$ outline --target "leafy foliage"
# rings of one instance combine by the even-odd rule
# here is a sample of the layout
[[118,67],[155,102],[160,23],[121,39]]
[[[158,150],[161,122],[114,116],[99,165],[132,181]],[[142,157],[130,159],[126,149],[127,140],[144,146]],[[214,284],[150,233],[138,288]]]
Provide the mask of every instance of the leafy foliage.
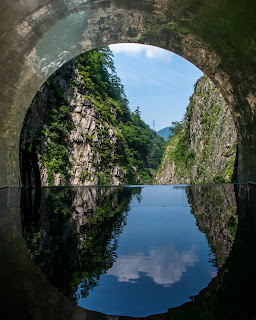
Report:
[[85,84],[87,88],[91,89],[93,93],[96,98],[103,101],[111,98],[114,100],[126,100],[124,93],[123,86],[120,79],[117,75],[114,65],[113,58],[113,54],[109,48],[110,47],[101,47],[101,48],[92,50],[80,55],[76,59],[78,69],[80,74],[83,78]]
[[170,141],[174,141],[174,147],[170,149],[169,153],[169,157],[173,158],[175,162],[179,167],[180,171],[187,171],[189,174],[194,162],[195,155],[194,151],[189,148],[190,146],[190,139],[189,132],[184,130],[183,132],[182,129],[183,121],[179,122],[177,121],[172,123],[172,127],[171,132],[173,136]]
[[[76,58],[78,70],[82,77],[84,86],[90,88],[92,98],[97,110],[100,114],[102,119],[109,123],[113,124],[118,128],[120,141],[116,149],[117,152],[113,155],[110,143],[106,129],[98,129],[98,131],[103,138],[103,143],[100,152],[103,166],[106,167],[110,160],[116,163],[127,170],[127,183],[150,183],[153,177],[150,169],[156,169],[159,165],[161,161],[164,149],[164,142],[162,138],[157,136],[155,132],[141,119],[139,107],[133,112],[130,111],[127,99],[124,92],[124,88],[119,77],[117,76],[113,60],[113,54],[107,46],[103,48],[92,50]],[[100,181],[109,181],[104,178],[103,174],[100,174]],[[113,107],[117,116],[113,117]]]
[[[172,135],[169,142],[165,159],[175,164],[175,179],[189,183],[222,183],[232,181],[236,154],[236,143],[234,137],[230,116],[224,107],[224,100],[218,91],[206,76],[202,76],[195,84],[195,90],[186,111],[184,119],[180,122],[173,122],[170,130]],[[165,169],[166,162],[164,162],[158,172]]]
[[68,142],[67,138],[69,133],[73,128],[71,116],[71,111],[66,98],[65,99],[65,94],[58,81],[47,81],[45,86],[48,86],[49,92],[47,99],[47,112],[44,120],[45,126],[41,126],[38,130],[33,140],[33,146],[42,147],[40,142],[45,141],[43,148],[44,148],[44,152],[40,151],[41,155],[42,155],[40,160],[47,170],[48,176],[48,181],[50,185],[54,185],[54,174],[58,173],[62,176],[63,180],[67,180],[69,176],[68,174],[68,170],[71,166],[68,149]]
[[[23,234],[34,260],[41,270],[47,277],[47,279],[63,293],[71,299],[76,299],[80,296],[86,297],[90,291],[97,285],[100,275],[106,273],[108,269],[112,266],[115,258],[117,246],[118,237],[126,223],[126,218],[132,196],[140,195],[141,188],[121,188],[80,189],[78,188],[51,188],[43,189],[42,194],[42,200],[44,204],[44,218],[37,221],[33,221],[34,216],[28,212],[28,208],[24,208],[25,200],[22,205],[22,216],[31,215],[32,219],[27,220],[27,224],[23,224]],[[78,210],[76,199],[81,197],[81,195],[90,199],[84,206],[89,205],[83,215],[83,220],[77,218]],[[91,193],[95,194],[94,200],[89,196]],[[76,293],[79,285],[79,294]]]
[[184,121],[176,121],[172,122],[172,125],[169,130],[171,135],[173,135],[177,134],[181,131],[182,127]]
[[166,127],[158,131],[157,130],[157,135],[163,137],[164,141],[168,141],[170,139],[171,135],[172,135],[170,129],[171,131],[171,127],[169,126],[167,127]]
[[[125,153],[129,162],[131,171],[133,167],[135,167],[140,178],[144,182],[150,182],[152,178],[152,174],[150,169],[156,169],[159,165],[161,161],[164,149],[165,144],[163,138],[158,136],[155,131],[151,130],[147,124],[140,118],[140,112],[138,107],[134,112],[130,114],[130,120],[126,122],[120,122],[120,128],[125,138],[126,144],[125,149]],[[134,183],[134,181],[130,181],[130,182]]]
[[[96,170],[95,174],[99,184],[111,184],[111,168],[118,166],[127,174],[124,183],[151,183],[153,176],[153,172],[160,164],[164,149],[164,141],[141,119],[139,107],[134,112],[130,111],[127,99],[124,92],[124,88],[119,77],[117,76],[113,60],[113,54],[107,46],[84,53],[67,65],[59,69],[45,84],[47,91],[46,113],[42,124],[33,139],[33,145],[39,147],[40,160],[47,171],[49,184],[53,186],[55,174],[60,174],[63,184],[68,183],[72,166],[71,152],[72,148],[68,141],[68,134],[75,129],[72,119],[72,109],[69,99],[73,92],[79,92],[93,107],[95,111],[97,137],[96,142],[93,135],[89,135],[88,132],[80,133],[97,157],[97,161],[93,160],[92,165]],[[83,168],[80,177],[81,183],[86,183],[88,168]],[[114,130],[117,138],[115,142],[111,141],[109,131],[110,125]]]

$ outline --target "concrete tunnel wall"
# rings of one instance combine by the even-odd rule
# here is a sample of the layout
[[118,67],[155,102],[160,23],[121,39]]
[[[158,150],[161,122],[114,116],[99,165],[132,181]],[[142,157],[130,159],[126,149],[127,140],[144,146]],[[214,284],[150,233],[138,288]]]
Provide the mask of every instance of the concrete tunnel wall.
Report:
[[0,94],[0,186],[19,185],[19,137],[24,118],[30,102],[47,78],[64,63],[83,52],[106,44],[125,42],[135,42],[155,45],[174,52],[190,61],[198,67],[212,80],[222,93],[230,107],[238,132],[238,182],[256,181],[256,69],[256,2],[252,0],[154,0],[101,0],[0,0],[0,77],[1,81]]

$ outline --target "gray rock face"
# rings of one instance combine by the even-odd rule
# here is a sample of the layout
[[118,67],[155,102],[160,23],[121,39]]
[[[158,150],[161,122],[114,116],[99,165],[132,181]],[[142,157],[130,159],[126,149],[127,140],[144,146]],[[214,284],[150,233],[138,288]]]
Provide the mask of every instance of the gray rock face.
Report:
[[[73,93],[70,103],[71,107],[73,107],[72,118],[74,125],[74,130],[71,131],[68,138],[70,146],[70,158],[72,165],[70,172],[70,184],[75,185],[79,185],[84,184],[88,185],[93,184],[98,184],[99,180],[98,174],[102,171],[101,157],[100,157],[99,152],[105,138],[108,139],[112,148],[112,152],[115,152],[115,147],[119,142],[117,128],[110,124],[102,121],[93,103],[86,99],[86,95],[79,93],[76,88]],[[110,170],[111,184],[119,185],[123,182],[125,175],[124,170],[110,162],[108,167]],[[105,130],[106,134],[104,135],[99,135],[99,130]]]
[[[102,119],[102,118],[96,107],[90,94],[90,90],[85,88],[81,90],[79,87],[82,81],[77,69],[73,60],[60,70],[57,75],[52,81],[58,84],[62,90],[71,112],[72,124],[73,128],[68,134],[67,140],[69,159],[71,166],[68,171],[69,177],[68,181],[63,178],[60,173],[54,173],[54,186],[67,184],[74,185],[93,185],[110,183],[114,185],[118,185],[124,183],[126,173],[125,169],[121,168],[110,160],[108,164],[103,163],[100,151],[105,139],[109,141],[112,154],[116,154],[118,146],[121,142],[120,133],[118,136],[118,128]],[[26,116],[21,137],[21,145],[28,141],[31,142],[34,138],[38,129],[42,126],[47,130],[47,125],[44,120],[48,111],[47,106],[47,97],[50,93],[50,89],[46,86],[43,86],[40,93],[34,99]],[[42,185],[46,186],[49,185],[48,172],[42,161],[40,161],[40,168]],[[39,159],[43,158],[46,154],[47,136],[40,142]],[[71,72],[72,81],[65,79],[65,73]],[[113,118],[116,118],[115,107],[112,111]],[[107,169],[108,180],[106,180],[104,174]]]
[[186,191],[191,208],[191,213],[195,216],[199,230],[205,233],[210,247],[215,255],[216,264],[218,268],[222,267],[232,248],[237,230],[238,218],[237,207],[234,186],[232,185],[221,185],[202,186],[189,186]]
[[218,0],[212,0],[210,4],[190,0],[150,1],[146,0],[136,1],[90,1],[82,0],[24,1],[16,0],[11,2],[1,1],[1,85],[1,104],[0,147],[5,151],[0,153],[0,186],[19,185],[19,163],[18,158],[20,133],[25,114],[32,99],[44,81],[64,63],[88,50],[113,43],[128,42],[137,42],[159,46],[178,54],[193,63],[212,79],[230,105],[238,130],[239,157],[238,162],[238,182],[256,181],[256,150],[255,146],[256,128],[256,75],[255,57],[256,53],[255,38],[255,3],[251,1],[229,1],[221,6]]
[[187,109],[183,125],[181,131],[172,138],[165,152],[162,164],[157,174],[156,178],[157,184],[175,184],[225,182],[231,182],[236,155],[237,136],[235,126],[229,109],[222,96],[210,80],[204,76],[199,79],[195,87],[195,91],[190,99],[190,103]]

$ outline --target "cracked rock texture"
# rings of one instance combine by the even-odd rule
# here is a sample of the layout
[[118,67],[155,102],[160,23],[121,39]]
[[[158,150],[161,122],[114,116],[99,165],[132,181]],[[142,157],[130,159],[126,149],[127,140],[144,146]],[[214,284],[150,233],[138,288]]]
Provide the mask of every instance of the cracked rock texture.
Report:
[[[75,60],[72,60],[60,69],[56,75],[51,78],[51,83],[57,83],[64,95],[71,112],[72,129],[68,134],[67,141],[67,145],[71,166],[68,173],[70,178],[64,179],[60,173],[54,173],[54,180],[53,185],[93,185],[102,184],[100,180],[105,178],[103,173],[107,171],[108,180],[103,181],[103,184],[109,183],[116,185],[123,184],[126,176],[126,170],[110,160],[106,165],[101,156],[101,151],[105,141],[107,140],[111,150],[112,160],[118,152],[118,149],[122,143],[119,130],[115,125],[103,120],[90,95],[90,90],[82,86],[82,81],[75,64]],[[53,90],[46,85],[41,88],[41,92],[33,100],[25,119],[21,136],[21,146],[28,142],[32,142],[39,128],[43,126],[46,131],[47,125],[45,119],[49,111],[47,104],[47,99]],[[48,173],[46,168],[40,160],[46,154],[47,136],[41,142],[38,151],[42,185],[46,186],[49,185]],[[114,105],[111,111],[115,120],[117,115]]]
[[222,182],[226,182],[235,181],[234,167],[235,163],[237,147],[237,137],[235,125],[228,107],[224,99],[219,91],[207,77],[203,76],[196,83],[194,92],[192,96],[180,131],[172,137],[167,147],[160,167],[156,176],[156,184],[184,184]]

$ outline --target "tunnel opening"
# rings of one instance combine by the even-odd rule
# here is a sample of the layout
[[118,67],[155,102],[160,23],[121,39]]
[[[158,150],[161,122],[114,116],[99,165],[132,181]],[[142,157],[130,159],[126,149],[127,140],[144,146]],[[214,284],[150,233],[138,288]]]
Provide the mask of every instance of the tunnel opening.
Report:
[[[35,94],[52,73],[67,61],[81,53],[90,49],[115,42],[140,42],[159,46],[177,53],[194,63],[218,86],[230,106],[238,134],[238,158],[237,181],[247,183],[235,186],[235,192],[239,215],[239,222],[232,252],[216,278],[189,303],[177,308],[169,310],[166,314],[157,316],[159,319],[193,317],[197,319],[204,313],[215,319],[220,319],[224,316],[229,319],[255,318],[255,313],[252,293],[255,286],[254,266],[255,262],[255,229],[255,187],[247,182],[256,182],[256,154],[255,141],[256,137],[255,96],[256,80],[255,73],[255,2],[238,0],[221,3],[217,0],[207,1],[144,1],[138,2],[121,0],[95,1],[86,0],[72,1],[61,0],[45,1],[16,1],[2,1],[0,5],[1,59],[0,63],[1,91],[0,147],[3,151],[0,155],[1,230],[6,239],[1,242],[1,255],[13,263],[4,265],[2,276],[4,288],[1,307],[12,318],[19,318],[21,314],[30,318],[65,319],[85,317],[89,319],[99,318],[106,319],[110,317],[98,313],[84,312],[53,289],[30,260],[31,256],[21,235],[20,211],[19,202],[20,196],[18,188],[4,188],[10,186],[19,186],[19,141],[22,124],[29,105]],[[21,279],[24,279],[24,287],[21,294],[20,287]],[[14,300],[18,307],[13,309]],[[38,279],[38,287],[34,280]],[[28,311],[28,305],[33,308]]]
[[[33,189],[23,188],[21,201],[24,238],[35,261],[52,285],[86,309],[107,314],[137,316],[148,316],[154,313],[161,313],[194,299],[194,295],[206,286],[223,266],[235,240],[238,220],[234,185],[218,185],[190,187],[178,186],[147,186],[133,187],[89,186],[102,183],[98,180],[87,181],[88,188],[81,187],[89,172],[90,164],[80,163],[79,177],[82,182],[73,183],[77,187]],[[113,99],[117,93],[107,84],[115,85],[116,90],[122,90],[122,85],[116,75],[109,80],[108,66],[114,62],[108,58],[110,52],[108,48],[101,48],[86,53],[61,68],[49,79],[33,102],[25,121],[27,125],[23,126],[21,146],[29,141],[53,167],[51,178],[44,180],[50,185],[67,185],[68,180],[66,174],[73,157],[68,157],[70,152],[84,144],[85,150],[88,146],[99,158],[103,156],[100,144],[93,150],[93,143],[113,138],[113,136],[100,138],[98,132],[109,133],[117,129],[110,127],[119,116],[120,120],[119,134],[133,126],[143,125],[138,108],[132,113],[122,99]],[[221,123],[228,109],[222,110],[221,105],[225,101],[210,81],[203,75],[195,85],[196,94],[191,98],[184,122],[173,125],[173,136],[170,141],[178,139],[181,157],[189,147],[185,142],[187,122],[192,116],[191,108],[198,98],[204,106],[210,93],[214,95],[200,123],[209,131],[209,122],[213,122],[215,115]],[[112,158],[108,153],[99,169],[103,171]],[[102,57],[105,62],[100,69],[104,80],[91,70],[97,71]],[[137,238],[133,237],[127,242],[126,237],[136,228]],[[186,160],[182,159],[182,164],[193,159],[190,151]],[[186,241],[179,237],[186,231],[189,235]],[[40,166],[45,165],[49,178],[49,164],[45,164],[42,159]],[[209,223],[211,230],[219,230],[213,237],[209,231]],[[154,296],[153,292],[158,292],[158,298],[149,303]],[[77,158],[80,162],[83,151],[79,150]],[[110,301],[105,293],[111,288]],[[66,144],[69,134],[74,138]],[[202,111],[195,107],[196,112],[201,116]],[[220,103],[216,108],[216,100],[220,98]],[[126,99],[122,91],[121,98]],[[129,126],[125,127],[125,118]],[[197,277],[199,268],[201,277]],[[139,248],[135,250],[133,243]],[[136,142],[140,136],[135,136]],[[129,164],[133,160],[128,158]],[[102,184],[107,184],[103,179]]]
[[[38,148],[41,160],[42,178],[44,185],[55,185],[128,184],[149,183],[152,176],[150,169],[156,169],[163,152],[163,140],[141,119],[139,109],[131,112],[121,81],[116,74],[111,52],[107,46],[86,53],[71,61],[53,76],[42,89],[42,93],[38,94],[28,112],[22,132],[21,139],[22,148],[28,142]],[[159,155],[151,152],[152,145],[159,151]]]
[[[253,10],[244,10],[242,15],[231,5],[226,4],[221,7],[214,2],[211,6],[206,3],[199,3],[191,5],[187,3],[174,4],[170,1],[164,5],[160,5],[156,2],[150,4],[146,1],[139,6],[133,3],[128,4],[123,1],[119,3],[102,1],[96,4],[92,2],[84,1],[74,4],[68,4],[63,0],[60,7],[55,3],[41,7],[37,4],[31,5],[23,3],[18,6],[12,4],[3,14],[16,12],[20,22],[13,20],[15,15],[9,15],[9,24],[14,29],[6,28],[3,39],[7,49],[4,54],[6,61],[2,60],[3,69],[3,93],[7,95],[3,99],[2,146],[8,151],[2,155],[1,166],[3,181],[2,185],[17,185],[19,178],[18,152],[19,136],[24,116],[33,97],[46,79],[57,69],[67,61],[81,53],[92,48],[116,42],[135,42],[146,43],[162,47],[172,51],[186,58],[200,68],[220,89],[225,99],[229,103],[238,133],[239,154],[237,181],[253,181],[255,172],[254,161],[254,142],[255,137],[254,128],[254,64],[252,59],[254,50],[252,19],[244,12],[253,12]],[[10,48],[8,35],[12,29],[17,39]],[[251,21],[244,29],[244,21]],[[31,42],[22,41],[23,37],[31,40]],[[29,13],[29,20],[22,19]],[[16,126],[11,124],[15,118]],[[13,60],[14,56],[20,57]]]
[[[156,86],[149,85],[147,89],[140,85],[141,94],[147,103],[142,101],[144,114],[149,118],[150,111],[145,112],[148,107],[155,115],[162,114],[163,119],[170,117],[168,122],[170,138],[166,145],[155,130],[151,130],[150,126],[143,121],[139,107],[131,111],[124,86],[116,71],[113,52],[107,47],[92,50],[70,61],[53,74],[41,88],[34,99],[25,118],[20,140],[21,168],[22,185],[31,184],[31,181],[25,181],[33,172],[34,180],[39,187],[39,165],[43,185],[149,184],[180,184],[234,182],[236,178],[234,172],[237,144],[237,135],[234,122],[222,95],[206,76],[199,79],[193,73],[200,73],[179,56],[173,56],[174,61],[167,60],[167,52],[158,48],[133,44],[120,45],[115,48],[125,48],[139,52],[145,51],[145,59],[157,54],[164,60],[162,68],[158,61],[153,65],[152,60],[140,76],[136,66],[133,77],[140,77],[145,80],[145,71],[149,68],[147,77],[152,79]],[[160,95],[164,95],[164,88],[159,91],[159,87],[164,87],[167,92],[168,109],[183,108],[178,114],[186,114],[176,123],[172,117],[177,117],[174,111],[168,116],[161,111],[161,104],[166,103]],[[176,80],[172,80],[168,87],[162,79],[174,78],[172,73],[176,74]],[[198,79],[194,86],[194,91],[190,88],[186,89],[188,82],[192,88],[192,81],[188,77]],[[126,57],[123,64],[137,65]],[[157,70],[167,67],[170,69],[169,73]],[[29,152],[24,149],[26,144],[30,146]],[[189,92],[194,93],[189,97],[183,97]],[[26,153],[32,158],[26,162]],[[137,93],[137,99],[141,102],[141,98]],[[179,85],[172,83],[179,81]],[[132,66],[128,72],[132,72]]]

